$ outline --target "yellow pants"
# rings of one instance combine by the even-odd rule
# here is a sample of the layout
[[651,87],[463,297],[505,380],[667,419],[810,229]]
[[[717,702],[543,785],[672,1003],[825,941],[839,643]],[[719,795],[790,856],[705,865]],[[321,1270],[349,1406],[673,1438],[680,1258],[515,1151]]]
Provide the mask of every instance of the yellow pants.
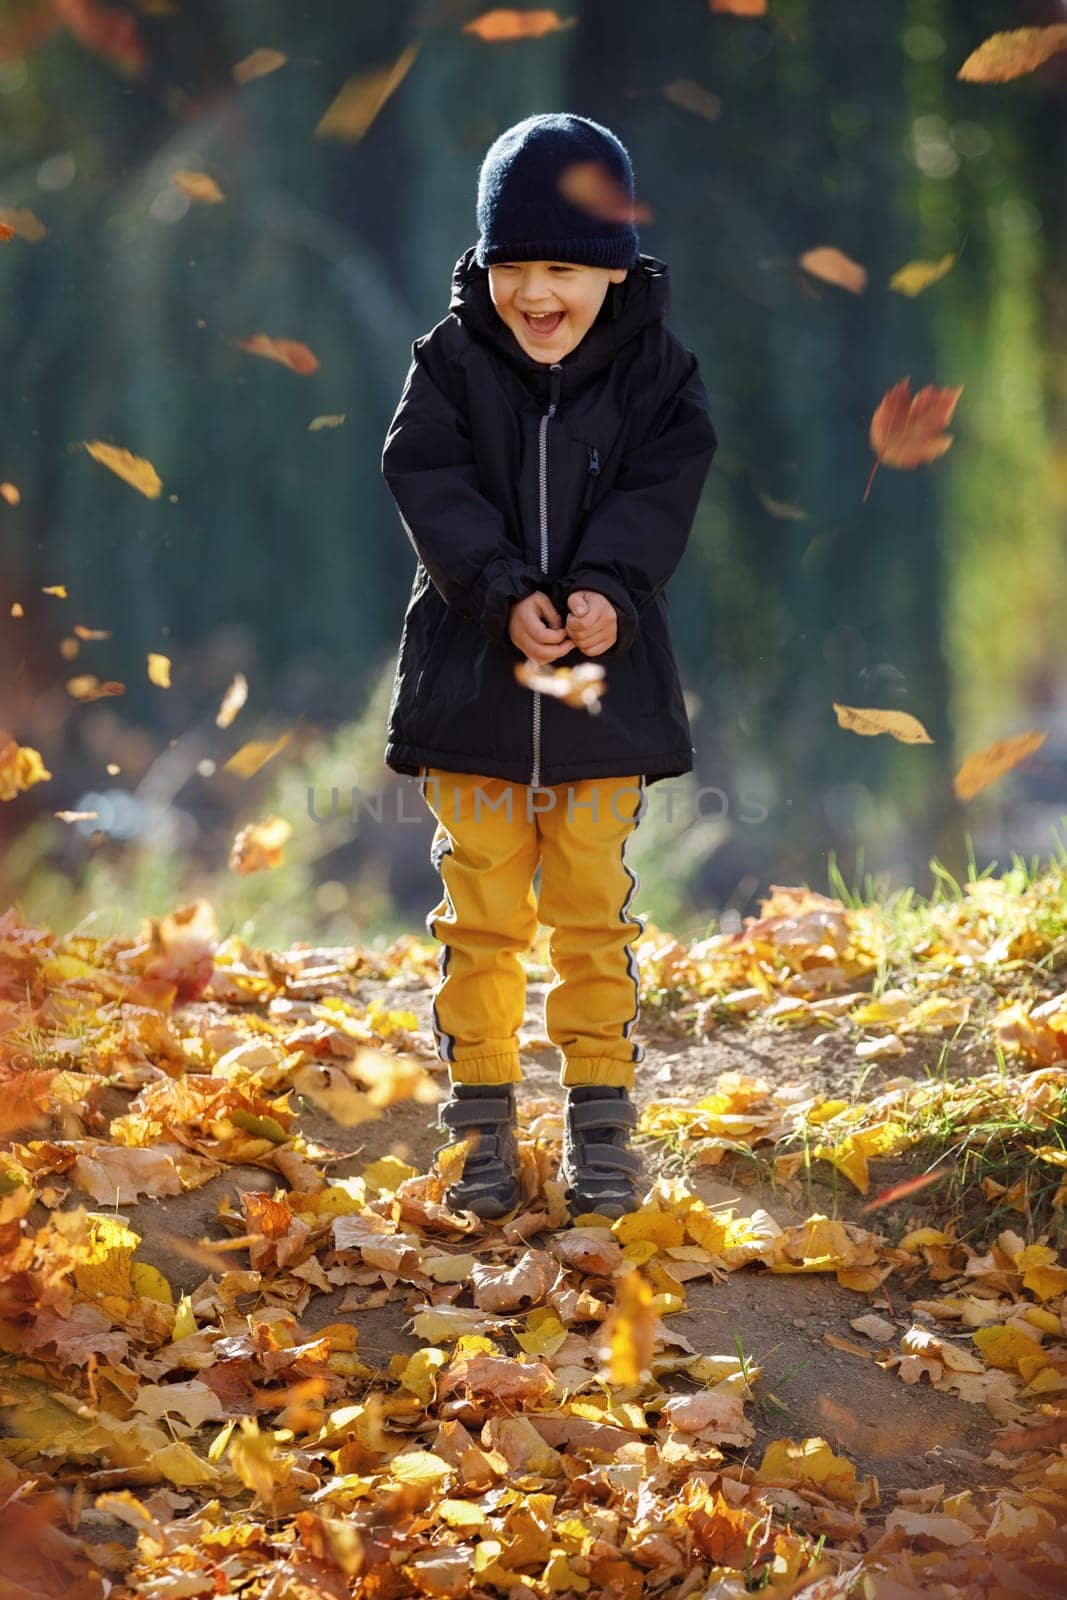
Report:
[[[550,956],[556,979],[545,998],[545,1031],[563,1056],[562,1085],[599,1084],[633,1087],[634,1068],[646,1052],[631,1035],[640,1013],[639,973],[631,946],[644,929],[645,918],[629,914],[638,879],[624,859],[625,845],[647,808],[644,777],[593,779],[535,788],[520,783],[423,766],[419,790],[437,821],[430,857],[443,882],[444,896],[426,918],[427,931],[442,942],[441,977],[433,995],[433,1024],[439,1057],[448,1063],[452,1082],[494,1084],[520,1081],[518,1034],[525,1014],[526,976],[519,957],[533,946],[540,922],[550,929]],[[540,864],[540,886],[536,898],[532,884]]]

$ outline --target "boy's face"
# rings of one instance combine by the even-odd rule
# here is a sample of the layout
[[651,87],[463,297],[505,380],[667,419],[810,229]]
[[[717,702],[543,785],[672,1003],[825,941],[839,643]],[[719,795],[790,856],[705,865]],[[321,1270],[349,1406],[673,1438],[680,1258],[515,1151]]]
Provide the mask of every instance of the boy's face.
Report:
[[610,284],[625,281],[628,268],[610,269],[564,262],[527,261],[495,264],[488,268],[491,298],[497,311],[524,351],[540,363],[557,363],[577,346],[597,317]]

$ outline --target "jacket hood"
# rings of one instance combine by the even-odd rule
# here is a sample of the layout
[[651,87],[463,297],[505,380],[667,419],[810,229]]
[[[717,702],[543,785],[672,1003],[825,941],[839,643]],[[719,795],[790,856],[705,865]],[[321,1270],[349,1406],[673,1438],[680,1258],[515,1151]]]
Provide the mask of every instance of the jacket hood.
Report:
[[[670,268],[658,258],[641,253],[621,284],[610,284],[598,316],[576,348],[562,358],[562,366],[569,383],[590,376],[610,363],[622,347],[650,323],[664,318],[670,307]],[[527,380],[548,377],[549,363],[540,362],[524,351],[493,305],[490,291],[488,270],[475,262],[476,246],[472,245],[460,256],[453,270],[449,311],[455,313],[472,334],[489,343],[516,366]]]

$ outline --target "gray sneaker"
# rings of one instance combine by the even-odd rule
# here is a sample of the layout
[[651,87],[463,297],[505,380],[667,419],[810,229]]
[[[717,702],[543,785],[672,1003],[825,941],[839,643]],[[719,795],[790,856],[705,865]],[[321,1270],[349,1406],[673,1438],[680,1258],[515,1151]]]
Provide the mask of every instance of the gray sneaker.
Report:
[[566,1189],[565,1198],[571,1217],[594,1211],[615,1219],[638,1209],[640,1201],[639,1184],[643,1171],[641,1160],[629,1149],[629,1134],[636,1125],[637,1115],[626,1088],[592,1085],[568,1088],[565,1103],[564,1137],[561,1176]]
[[447,1203],[452,1210],[469,1210],[484,1220],[498,1219],[518,1207],[521,1197],[519,1152],[515,1136],[516,1112],[513,1085],[478,1085],[452,1084],[450,1099],[441,1106],[438,1126],[454,1136],[444,1148],[473,1136],[474,1142],[467,1155],[462,1177],[446,1191]]

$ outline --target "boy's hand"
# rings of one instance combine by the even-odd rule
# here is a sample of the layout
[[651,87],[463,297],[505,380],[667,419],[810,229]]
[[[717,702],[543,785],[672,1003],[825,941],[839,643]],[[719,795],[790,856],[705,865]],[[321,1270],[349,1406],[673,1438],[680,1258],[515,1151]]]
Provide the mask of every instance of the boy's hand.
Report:
[[511,607],[509,622],[509,635],[513,643],[530,659],[540,664],[545,664],[571,651],[575,644],[568,635],[558,612],[548,595],[540,591],[535,591]]
[[618,616],[612,603],[597,591],[575,590],[568,598],[567,631],[576,646],[587,656],[597,656],[615,644],[618,634]]

